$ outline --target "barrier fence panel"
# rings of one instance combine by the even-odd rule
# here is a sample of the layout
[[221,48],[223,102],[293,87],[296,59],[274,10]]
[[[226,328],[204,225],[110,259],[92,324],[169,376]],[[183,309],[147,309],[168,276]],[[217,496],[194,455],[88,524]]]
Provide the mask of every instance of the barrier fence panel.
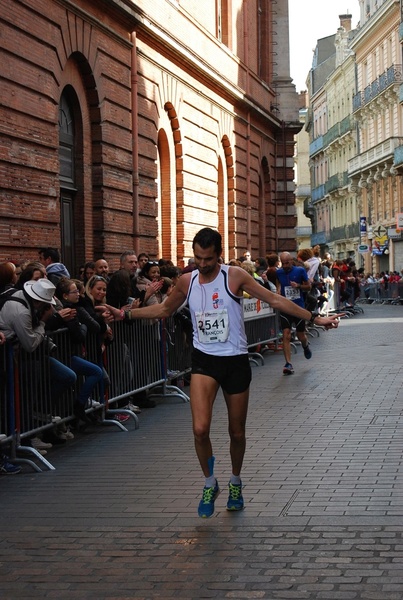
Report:
[[163,373],[165,381],[162,387],[162,397],[177,397],[188,403],[189,398],[181,388],[183,386],[185,376],[189,374],[191,370],[191,356],[193,348],[192,339],[192,324],[190,319],[182,313],[178,313],[170,317],[161,321],[161,352]]
[[[67,329],[63,328],[49,333],[45,348],[46,352],[49,356],[49,358],[54,359],[67,366],[70,367],[71,357],[75,354],[83,355],[84,347],[78,344],[73,344]],[[70,387],[61,395],[50,403],[53,407],[52,415],[57,421],[64,420],[72,417],[73,411],[74,397],[78,392],[80,387],[81,381],[78,376],[74,387]],[[50,389],[49,394],[53,393]]]
[[113,324],[114,334],[114,340],[106,350],[106,367],[110,378],[109,403],[111,403],[140,391],[149,389],[163,382],[164,378],[161,360],[161,343],[159,322],[155,321],[139,319],[139,320],[117,322]]
[[165,336],[165,345],[162,350],[165,350],[166,358],[164,362],[165,370],[165,374],[168,379],[176,378],[178,376],[182,376],[190,372],[191,368],[191,354],[193,349],[192,336],[192,323],[190,319],[178,314],[164,320],[162,325]]
[[10,359],[12,362],[12,350],[9,344],[2,344],[0,347],[0,443],[11,439],[11,436],[14,429],[14,413],[12,403],[10,407],[10,396],[10,384],[13,388],[13,374],[12,363],[10,366]]
[[[54,408],[51,401],[50,359],[48,346],[46,342],[39,345],[34,352],[29,353],[21,348],[14,349],[13,366],[13,377],[14,381],[13,394],[10,401],[13,405],[15,429],[13,439],[13,453],[22,452],[32,455],[50,470],[54,470],[53,466],[34,448],[27,443],[28,438],[32,437],[38,433],[53,426],[52,412]],[[37,471],[42,471],[33,460],[12,456],[15,461],[29,464]]]
[[247,339],[250,360],[255,364],[263,364],[264,360],[261,352],[257,352],[257,347],[268,344],[272,342],[277,346],[280,331],[279,322],[279,317],[278,312],[273,309],[270,305],[257,299],[252,298],[245,299],[243,304],[245,328]]
[[360,297],[360,302],[376,303],[380,303],[403,304],[403,279],[398,282],[388,282],[387,284],[379,282],[370,283],[366,283],[361,286]]
[[[53,374],[60,372],[60,363],[69,367],[72,356],[76,354],[104,368],[104,380],[93,390],[92,399],[103,405],[101,423],[111,422],[127,432],[121,423],[104,418],[110,412],[125,412],[120,408],[112,409],[111,405],[140,391],[147,390],[160,397],[178,397],[187,402],[190,398],[177,386],[167,384],[189,374],[191,370],[192,336],[191,322],[176,315],[162,321],[140,320],[113,322],[114,340],[103,348],[99,336],[87,334],[85,346],[73,344],[70,335],[66,329],[51,332],[51,341],[40,345],[34,352],[29,353],[19,349],[14,352],[10,344],[0,345],[0,372],[1,376],[0,395],[1,404],[0,417],[0,442],[12,447],[18,452],[30,452],[49,469],[54,468],[36,449],[24,444],[29,438],[57,424],[74,419],[74,404],[84,378],[69,371],[75,380],[64,393],[55,393],[61,383]],[[244,314],[248,348],[251,360],[264,362],[261,353],[251,352],[257,348],[271,343],[277,344],[279,337],[279,314],[267,304],[255,299],[244,299]],[[17,456],[15,460],[30,463],[36,471],[42,471],[35,462]],[[131,413],[135,419],[137,429],[139,417]]]

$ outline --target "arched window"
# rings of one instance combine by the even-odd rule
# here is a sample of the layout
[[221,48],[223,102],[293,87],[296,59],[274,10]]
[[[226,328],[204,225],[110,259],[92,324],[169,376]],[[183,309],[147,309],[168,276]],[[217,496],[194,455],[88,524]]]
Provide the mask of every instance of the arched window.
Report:
[[62,260],[72,274],[75,273],[75,237],[74,214],[74,202],[77,190],[76,173],[76,153],[75,124],[71,99],[72,92],[67,89],[62,94],[59,107],[59,169],[60,191],[60,217],[61,239],[61,254]]

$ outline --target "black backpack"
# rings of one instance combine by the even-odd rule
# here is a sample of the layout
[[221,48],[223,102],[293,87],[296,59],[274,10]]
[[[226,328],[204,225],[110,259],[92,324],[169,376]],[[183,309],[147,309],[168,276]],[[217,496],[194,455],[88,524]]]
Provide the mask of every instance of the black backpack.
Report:
[[28,308],[27,302],[21,298],[15,298],[14,295],[19,290],[14,288],[11,288],[7,290],[0,294],[0,312],[4,305],[7,301],[12,300],[18,302],[22,304],[26,307]]

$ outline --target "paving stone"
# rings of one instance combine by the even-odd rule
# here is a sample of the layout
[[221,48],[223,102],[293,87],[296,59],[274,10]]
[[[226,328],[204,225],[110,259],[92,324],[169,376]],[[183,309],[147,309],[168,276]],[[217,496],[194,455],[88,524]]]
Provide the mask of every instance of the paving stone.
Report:
[[305,361],[299,348],[293,360],[295,374],[289,378],[282,377],[283,356],[279,353],[265,356],[265,365],[254,368],[247,431],[247,450],[242,474],[246,509],[239,515],[226,512],[226,486],[230,472],[225,404],[221,392],[215,404],[212,437],[216,458],[216,473],[224,492],[217,498],[215,515],[209,520],[197,519],[196,510],[204,482],[194,453],[189,404],[159,400],[156,408],[141,411],[139,429],[126,432],[99,427],[47,452],[56,471],[35,473],[25,464],[21,476],[0,478],[0,596],[2,600],[49,598],[83,600],[219,599],[308,600],[403,600],[403,447],[401,443],[402,409],[403,306],[364,305],[365,314],[341,322],[338,332],[323,332],[311,342],[313,360]]

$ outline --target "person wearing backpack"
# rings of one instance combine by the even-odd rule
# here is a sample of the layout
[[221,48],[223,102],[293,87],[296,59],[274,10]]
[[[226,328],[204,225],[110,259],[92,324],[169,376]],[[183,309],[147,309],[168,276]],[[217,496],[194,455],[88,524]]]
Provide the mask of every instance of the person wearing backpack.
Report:
[[[22,290],[11,290],[0,296],[0,329],[3,333],[7,341],[11,342],[16,348],[20,347],[28,353],[32,353],[43,343],[48,344],[48,339],[45,334],[45,328],[47,321],[53,317],[53,307],[56,303],[54,299],[55,287],[48,279],[42,278],[35,281],[25,282]],[[49,363],[51,399],[53,405],[61,395],[76,383],[76,375],[73,370],[47,354],[47,359]],[[43,361],[43,356],[39,359]]]

